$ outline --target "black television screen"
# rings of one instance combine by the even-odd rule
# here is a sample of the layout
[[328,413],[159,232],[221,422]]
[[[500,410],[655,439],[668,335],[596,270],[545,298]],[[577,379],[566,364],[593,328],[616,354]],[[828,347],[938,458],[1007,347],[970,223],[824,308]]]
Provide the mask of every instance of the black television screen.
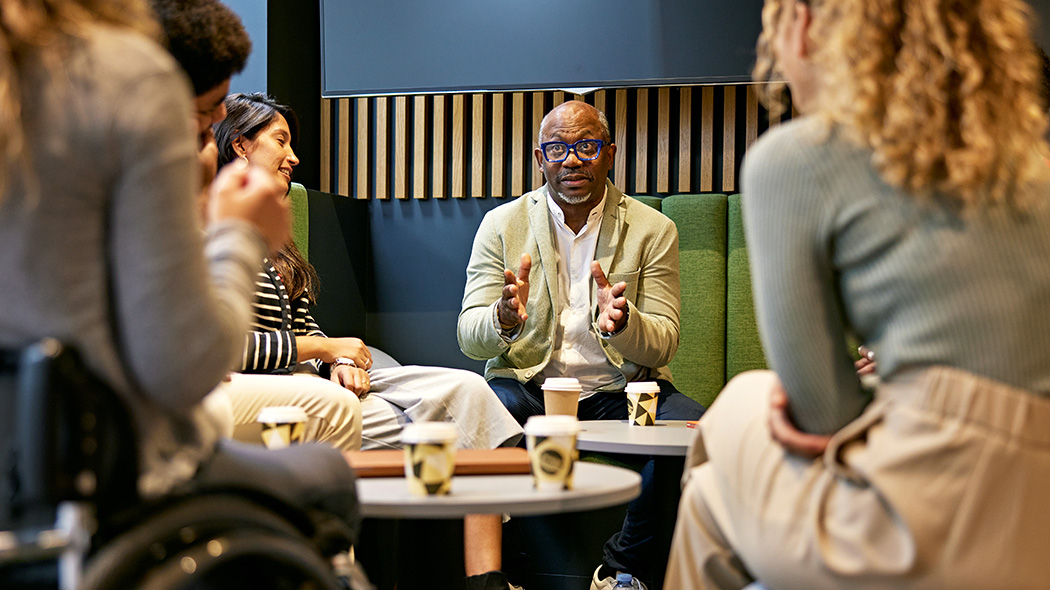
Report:
[[322,92],[324,97],[440,92],[529,90],[741,82],[749,80],[763,0],[385,0],[321,0],[322,36]]
[[[762,0],[385,0],[320,0],[322,45],[322,95],[327,98],[368,95],[484,91],[568,89],[748,82],[760,25]],[[1035,12],[1034,39],[1050,52],[1050,0],[1028,0]]]

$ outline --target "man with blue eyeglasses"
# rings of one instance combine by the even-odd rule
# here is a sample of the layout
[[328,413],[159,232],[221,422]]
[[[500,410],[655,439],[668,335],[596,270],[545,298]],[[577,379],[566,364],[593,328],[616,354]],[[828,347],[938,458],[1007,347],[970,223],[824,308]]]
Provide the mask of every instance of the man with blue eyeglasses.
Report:
[[[554,108],[542,119],[535,157],[547,184],[487,213],[475,236],[458,327],[459,347],[468,357],[487,361],[485,377],[518,422],[545,412],[541,383],[548,377],[577,377],[582,387],[578,408],[580,420],[627,419],[626,383],[633,381],[655,381],[661,386],[656,418],[697,420],[705,409],[673,387],[667,366],[678,348],[680,309],[678,237],[674,224],[655,209],[627,197],[607,179],[616,151],[605,115],[585,102],[569,101]],[[666,558],[654,555],[653,529],[658,499],[653,497],[653,461],[647,458],[641,466],[642,494],[629,505],[623,528],[605,543],[603,563],[593,574],[591,590],[612,588],[618,571],[646,579]]]

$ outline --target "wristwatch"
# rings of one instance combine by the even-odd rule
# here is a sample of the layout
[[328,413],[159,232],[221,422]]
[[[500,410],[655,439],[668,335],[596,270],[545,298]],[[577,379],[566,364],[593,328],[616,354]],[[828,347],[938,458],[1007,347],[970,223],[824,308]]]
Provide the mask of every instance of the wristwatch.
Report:
[[352,359],[348,357],[336,357],[331,365],[335,366],[342,365],[346,365],[357,368],[356,362]]

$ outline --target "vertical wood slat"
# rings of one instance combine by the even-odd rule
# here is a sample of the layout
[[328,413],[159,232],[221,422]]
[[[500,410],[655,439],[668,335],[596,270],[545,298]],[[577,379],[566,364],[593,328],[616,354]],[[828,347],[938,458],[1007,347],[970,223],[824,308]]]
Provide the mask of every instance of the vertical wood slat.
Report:
[[714,131],[714,89],[710,86],[703,86],[701,92],[701,148],[700,157],[701,165],[700,192],[708,192],[713,190],[714,147],[713,143]]
[[552,104],[552,108],[566,102],[566,93],[563,91],[555,91],[553,94]]
[[723,86],[724,96],[723,140],[722,161],[723,168],[722,187],[722,192],[731,192],[735,190],[736,184],[735,173],[736,151],[736,86],[731,86]]
[[529,145],[522,146],[526,159],[532,172],[531,177],[531,184],[528,190],[533,190],[541,186],[543,182],[543,174],[539,166],[535,163],[534,159],[530,158],[534,146],[538,146],[540,129],[539,130],[540,123],[545,113],[544,106],[544,93],[535,91],[532,95],[532,118],[531,122],[532,136],[532,140]]
[[413,157],[412,161],[413,175],[413,199],[427,199],[427,182],[428,176],[426,142],[426,107],[427,97],[423,95],[418,95],[413,98],[414,111],[413,132]]
[[504,183],[506,163],[504,159],[504,148],[503,139],[505,94],[494,94],[492,98],[491,115],[491,187],[490,192],[492,197],[504,197]]
[[332,164],[331,152],[332,146],[332,122],[331,103],[330,99],[320,98],[320,124],[321,128],[320,147],[320,180],[319,187],[322,192],[331,192]]
[[388,126],[388,102],[387,97],[376,97],[375,102],[376,119],[375,140],[375,150],[376,156],[375,175],[376,199],[389,200],[389,170],[388,161],[389,149]]
[[615,93],[615,125],[616,143],[619,147],[614,160],[614,184],[623,190],[627,190],[626,186],[627,172],[627,89],[617,89]]
[[432,191],[434,198],[443,199],[447,197],[446,188],[446,173],[448,169],[448,163],[446,157],[446,95],[435,95],[433,99],[432,134]]
[[657,172],[656,191],[660,193],[669,193],[670,161],[670,88],[663,87],[658,89],[657,111]]
[[[369,199],[369,149],[371,134],[369,128],[370,118],[368,98],[357,98],[356,103],[357,112],[356,155],[356,183],[355,196],[359,199]],[[342,98],[339,102],[340,123],[339,136],[339,171],[338,176],[339,194],[349,195],[349,147],[350,125],[350,99]]]
[[746,85],[746,96],[745,151],[752,145],[757,138],[758,134],[759,114],[757,94],[753,85]]
[[605,114],[608,118],[612,119],[606,111],[606,90],[599,90],[594,93],[594,101],[593,106],[598,110]]
[[512,94],[512,109],[511,116],[512,120],[511,165],[511,194],[515,196],[521,195],[524,191],[524,161],[523,157],[524,151],[523,145],[525,134],[525,122],[524,93],[517,92]]
[[648,99],[649,93],[647,88],[639,88],[636,93],[635,154],[635,173],[634,194],[647,194],[649,190],[648,175]]
[[452,187],[451,192],[453,198],[465,198],[465,169],[464,104],[465,99],[463,94],[455,94],[452,98],[452,166],[451,175]]
[[484,145],[487,127],[486,121],[485,98],[484,94],[474,94],[472,98],[472,125],[471,160],[471,196],[476,198],[485,197],[485,183],[486,161]]
[[677,191],[681,193],[690,193],[692,184],[692,145],[691,141],[692,135],[692,92],[690,87],[682,87],[679,92],[679,144],[678,155],[679,159]]
[[395,129],[394,146],[394,196],[398,199],[408,199],[408,188],[407,184],[408,172],[407,152],[408,148],[408,96],[396,96],[395,101],[395,120],[394,125]]

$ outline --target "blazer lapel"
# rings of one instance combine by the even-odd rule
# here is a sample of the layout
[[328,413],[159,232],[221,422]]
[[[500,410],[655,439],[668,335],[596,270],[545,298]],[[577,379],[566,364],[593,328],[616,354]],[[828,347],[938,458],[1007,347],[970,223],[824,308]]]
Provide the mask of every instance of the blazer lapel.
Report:
[[[623,208],[624,195],[611,182],[607,180],[606,200],[602,217],[602,223],[596,247],[595,257],[604,272],[607,276],[612,268],[614,258],[623,236],[627,230]],[[592,308],[597,305],[596,295],[597,285],[592,282],[591,295]]]
[[531,195],[532,201],[529,211],[529,221],[532,234],[536,239],[541,259],[540,263],[543,269],[552,307],[555,308],[558,300],[558,255],[554,245],[547,202],[547,189],[546,185]]

